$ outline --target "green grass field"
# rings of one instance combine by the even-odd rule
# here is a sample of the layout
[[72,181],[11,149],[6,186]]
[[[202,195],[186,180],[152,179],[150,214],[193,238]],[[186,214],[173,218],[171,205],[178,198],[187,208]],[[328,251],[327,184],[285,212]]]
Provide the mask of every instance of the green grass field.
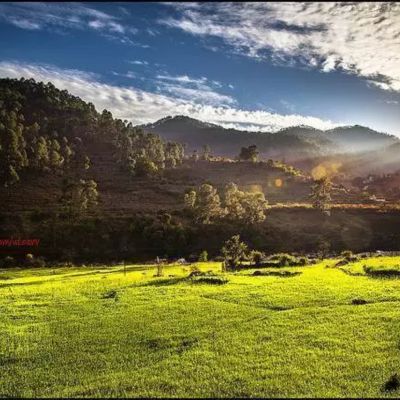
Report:
[[[189,267],[175,266],[165,267],[164,278],[154,277],[155,266],[128,265],[125,274],[121,266],[99,268],[11,269],[0,271],[0,396],[45,397],[301,397],[399,397],[400,391],[384,392],[381,387],[395,373],[400,373],[400,278],[379,279],[361,274],[352,274],[360,269],[357,263],[345,267],[351,272],[333,266],[337,260],[328,260],[316,265],[282,269],[302,273],[285,276],[252,276],[253,270],[224,274],[229,283],[217,285],[188,280]],[[400,264],[400,258],[382,258],[362,260],[361,264]],[[220,273],[221,263],[201,263],[200,269]],[[366,304],[352,305],[353,299],[364,300]]]

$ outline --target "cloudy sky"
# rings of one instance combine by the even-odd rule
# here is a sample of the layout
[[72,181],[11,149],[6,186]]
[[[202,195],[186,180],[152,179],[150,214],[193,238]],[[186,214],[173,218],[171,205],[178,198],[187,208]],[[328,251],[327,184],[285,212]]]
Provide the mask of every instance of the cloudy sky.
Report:
[[151,122],[168,115],[182,114],[225,126],[252,130],[273,131],[289,126],[303,124],[325,129],[340,125],[360,124],[400,136],[400,3],[225,3],[111,3],[0,3],[0,77],[23,77],[52,82],[57,86],[94,103],[99,110],[107,108],[117,117],[130,120],[136,124]]

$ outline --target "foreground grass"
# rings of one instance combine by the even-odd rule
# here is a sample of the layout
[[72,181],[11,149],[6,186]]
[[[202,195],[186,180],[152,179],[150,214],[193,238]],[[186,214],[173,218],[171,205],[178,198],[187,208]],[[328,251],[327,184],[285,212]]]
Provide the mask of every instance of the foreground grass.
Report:
[[[252,276],[253,269],[223,276],[229,280],[226,284],[195,283],[188,279],[189,267],[167,266],[164,279],[154,277],[155,267],[133,265],[127,267],[125,273],[121,266],[102,268],[67,268],[0,271],[0,396],[35,397],[286,397],[399,397],[400,391],[382,392],[382,386],[395,372],[400,373],[400,279],[378,279],[346,273],[338,268],[327,268],[337,262],[332,260],[311,266],[285,269],[302,274],[283,276]],[[219,273],[220,263],[199,263],[201,270]],[[400,258],[391,258],[383,261],[400,265]],[[363,299],[367,304],[353,305],[353,299]]]

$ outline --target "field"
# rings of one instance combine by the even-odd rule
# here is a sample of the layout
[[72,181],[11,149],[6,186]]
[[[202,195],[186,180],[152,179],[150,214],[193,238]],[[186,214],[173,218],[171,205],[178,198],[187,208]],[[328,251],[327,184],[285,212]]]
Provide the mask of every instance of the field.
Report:
[[383,392],[383,386],[393,374],[400,372],[400,279],[393,277],[384,279],[364,274],[362,265],[381,266],[385,263],[393,268],[400,264],[400,258],[377,257],[342,267],[333,267],[337,260],[326,260],[316,265],[282,268],[288,275],[276,276],[277,268],[263,269],[264,276],[252,276],[254,270],[221,274],[221,263],[198,263],[202,271],[212,270],[216,275],[209,280],[187,278],[191,269],[187,266],[166,266],[162,278],[155,276],[155,266],[138,265],[99,267],[0,270],[0,396],[36,397],[271,397],[399,397],[400,391]]

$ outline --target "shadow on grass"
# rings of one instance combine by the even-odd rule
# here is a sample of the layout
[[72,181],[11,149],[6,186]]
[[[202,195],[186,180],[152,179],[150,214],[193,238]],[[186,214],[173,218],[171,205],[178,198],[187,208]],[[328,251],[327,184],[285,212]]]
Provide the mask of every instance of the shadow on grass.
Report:
[[145,283],[139,286],[165,286],[177,284],[181,282],[187,281],[187,278],[185,277],[176,277],[174,278],[164,278],[158,279],[151,281]]
[[371,278],[390,279],[396,278],[400,278],[400,266],[397,265],[390,268],[388,268],[384,266],[373,266],[364,265],[363,270],[366,276]]
[[247,276],[265,276],[284,277],[282,278],[291,277],[297,276],[303,273],[298,271],[297,272],[287,271],[261,271],[257,270],[253,272],[253,274]]

